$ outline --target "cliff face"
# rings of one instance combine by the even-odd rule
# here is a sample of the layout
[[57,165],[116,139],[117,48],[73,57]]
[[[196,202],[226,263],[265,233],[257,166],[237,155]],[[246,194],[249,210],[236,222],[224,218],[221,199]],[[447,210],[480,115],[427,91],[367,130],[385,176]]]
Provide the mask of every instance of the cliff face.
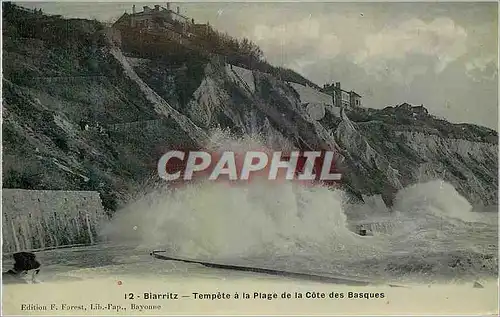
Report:
[[454,185],[457,190],[469,198],[470,202],[474,204],[496,204],[497,198],[497,188],[498,184],[496,174],[497,166],[498,145],[490,143],[449,138],[445,138],[420,132],[401,132],[400,136],[405,140],[407,144],[422,161],[417,168],[412,171],[412,178],[416,180],[425,181],[441,177]]
[[[300,95],[291,85],[268,74],[227,64],[220,58],[205,59],[190,55],[173,63],[168,60],[151,60],[128,55],[105,38],[108,31],[90,21],[68,20],[69,27],[84,33],[84,43],[71,44],[55,42],[39,33],[19,34],[22,30],[15,20],[7,19],[4,31],[4,80],[3,105],[4,187],[40,189],[96,190],[106,197],[104,204],[107,209],[114,209],[120,194],[133,192],[147,179],[156,177],[156,162],[166,149],[185,146],[201,147],[208,137],[209,130],[216,127],[228,128],[236,134],[260,134],[274,149],[333,149],[338,152],[337,165],[343,175],[342,186],[351,196],[361,200],[364,195],[381,194],[388,205],[397,190],[409,184],[439,178],[449,182],[473,204],[495,204],[497,199],[497,132],[485,128],[464,124],[456,125],[434,118],[422,107],[414,107],[406,104],[381,110],[357,109],[346,111],[332,107],[323,96],[316,101]],[[44,23],[56,27],[61,23],[60,18],[48,18]],[[320,109],[312,114],[310,109]]]
[[[440,178],[449,182],[473,204],[497,204],[497,133],[489,129],[465,124],[452,124],[429,115],[424,107],[405,104],[380,110],[359,108],[345,111],[332,107],[324,100],[318,100],[326,109],[324,116],[318,120],[307,112],[309,104],[302,104],[300,94],[290,85],[266,74],[227,64],[219,60],[213,60],[205,66],[203,79],[186,106],[180,110],[204,130],[222,125],[239,134],[261,134],[269,142],[268,146],[275,148],[337,149],[339,155],[337,163],[343,175],[343,187],[360,199],[364,195],[381,194],[385,202],[390,205],[394,192],[408,185]],[[153,62],[138,67],[144,81],[153,83],[152,73],[168,74],[168,68]],[[162,91],[166,99],[173,94],[169,91]]]
[[[482,205],[491,205],[497,203],[497,193],[498,181],[496,176],[498,165],[497,160],[498,146],[495,132],[488,129],[466,124],[454,125],[444,121],[433,118],[425,113],[418,119],[416,115],[421,108],[405,105],[372,112],[375,117],[370,120],[356,123],[358,130],[378,153],[385,158],[392,168],[386,175],[394,181],[398,180],[402,186],[437,179],[442,179],[450,183],[473,204]],[[408,111],[408,119],[414,121],[409,123],[394,121],[402,110]]]
[[[449,182],[473,204],[497,204],[497,133],[488,129],[466,124],[455,125],[433,117],[421,106],[416,107],[406,104],[381,110],[369,109],[355,109],[344,111],[332,107],[324,100],[318,100],[326,109],[324,116],[318,120],[307,112],[309,104],[302,104],[300,94],[290,85],[266,74],[223,63],[217,59],[207,64],[203,72],[204,76],[190,101],[180,110],[204,130],[222,125],[239,134],[261,134],[269,142],[268,146],[275,148],[337,149],[339,155],[337,163],[343,175],[342,186],[361,200],[362,195],[380,194],[389,206],[395,192],[408,185],[440,178]],[[137,67],[144,81],[154,84],[154,74],[162,73],[166,77],[169,72],[167,67],[151,61]],[[162,90],[163,96],[167,99],[172,95],[172,91]]]

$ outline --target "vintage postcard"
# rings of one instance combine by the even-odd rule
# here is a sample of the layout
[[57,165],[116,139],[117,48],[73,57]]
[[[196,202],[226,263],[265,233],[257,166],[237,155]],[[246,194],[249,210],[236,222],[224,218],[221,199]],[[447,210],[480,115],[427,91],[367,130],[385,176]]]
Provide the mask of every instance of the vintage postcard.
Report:
[[2,314],[7,315],[394,315],[498,315],[498,2],[185,2],[3,2],[2,10]]

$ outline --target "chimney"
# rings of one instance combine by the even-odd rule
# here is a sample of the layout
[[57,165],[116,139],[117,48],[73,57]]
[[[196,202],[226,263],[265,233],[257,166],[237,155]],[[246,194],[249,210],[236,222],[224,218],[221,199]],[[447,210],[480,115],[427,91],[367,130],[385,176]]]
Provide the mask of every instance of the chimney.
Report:
[[336,82],[335,85],[336,88],[340,89],[341,88],[340,83],[341,82]]
[[170,3],[169,2],[165,3],[167,4],[167,10],[171,10]]
[[133,28],[135,28],[136,24],[135,23],[135,19],[134,15],[136,14],[136,7],[137,6],[133,5],[132,10],[132,17],[130,19],[130,26]]
[[177,6],[177,14],[180,14],[180,8],[181,7]]
[[160,5],[156,5],[154,6],[155,10],[155,11],[159,11],[160,7]]

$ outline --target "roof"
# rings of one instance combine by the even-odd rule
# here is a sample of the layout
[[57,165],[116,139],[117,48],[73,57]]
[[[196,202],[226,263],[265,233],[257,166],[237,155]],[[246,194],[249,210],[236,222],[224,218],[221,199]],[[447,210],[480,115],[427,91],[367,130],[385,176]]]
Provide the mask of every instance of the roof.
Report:
[[363,97],[362,96],[351,90],[350,93],[355,95],[359,97]]
[[349,94],[353,94],[359,97],[363,97],[352,90],[350,91],[349,91],[341,89],[341,91]]
[[118,20],[114,22],[114,24],[118,24],[124,21],[125,21],[125,20],[129,15],[129,14],[125,12]]
[[[335,85],[329,84],[325,85],[324,86],[324,87],[320,89],[320,91],[325,92],[332,92],[332,90],[335,91],[338,89]],[[342,89],[339,90],[341,91],[350,94],[356,95],[356,96],[361,98],[362,96],[355,92],[353,90],[349,91]]]
[[134,14],[130,14],[130,16],[139,16],[147,14],[150,14],[155,12],[161,12],[161,13],[165,12],[169,12],[176,15],[181,17],[187,20],[189,20],[189,18],[173,10],[162,7],[160,11],[155,11],[155,9],[154,8],[150,8],[150,11],[146,12],[144,11],[138,12]]

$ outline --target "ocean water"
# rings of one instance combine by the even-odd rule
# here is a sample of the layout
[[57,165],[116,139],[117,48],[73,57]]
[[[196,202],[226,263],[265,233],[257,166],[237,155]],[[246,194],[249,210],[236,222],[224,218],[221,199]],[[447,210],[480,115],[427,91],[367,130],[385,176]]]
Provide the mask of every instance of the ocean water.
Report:
[[[171,256],[211,261],[236,265],[247,265],[300,272],[310,272],[400,282],[424,282],[461,281],[494,278],[498,277],[498,212],[474,212],[470,203],[456,191],[452,185],[441,180],[413,185],[398,192],[392,212],[380,204],[356,206],[348,205],[343,192],[322,187],[310,187],[284,182],[280,183],[256,180],[250,183],[232,185],[203,181],[172,189],[162,184],[135,199],[115,215],[111,222],[104,226],[101,235],[109,243],[125,244],[138,250],[164,249]],[[242,140],[217,136],[218,147],[227,150],[243,151],[260,144],[253,138]],[[371,236],[361,236],[355,233],[355,224],[361,221],[374,229]]]

